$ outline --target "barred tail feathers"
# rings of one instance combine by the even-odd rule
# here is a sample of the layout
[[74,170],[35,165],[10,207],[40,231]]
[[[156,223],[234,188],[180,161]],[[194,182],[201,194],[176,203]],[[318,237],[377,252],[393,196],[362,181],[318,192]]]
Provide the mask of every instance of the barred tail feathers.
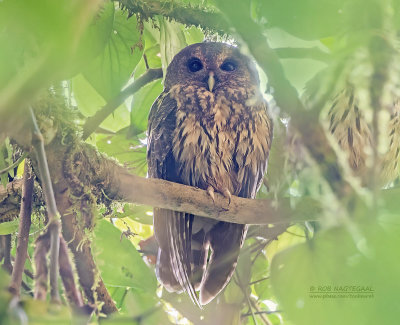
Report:
[[203,305],[208,304],[213,299],[225,288],[232,276],[236,266],[241,246],[242,246],[247,230],[247,226],[238,224],[220,222],[210,231],[210,244],[212,252],[208,264],[207,268],[202,280],[200,291],[200,303]]

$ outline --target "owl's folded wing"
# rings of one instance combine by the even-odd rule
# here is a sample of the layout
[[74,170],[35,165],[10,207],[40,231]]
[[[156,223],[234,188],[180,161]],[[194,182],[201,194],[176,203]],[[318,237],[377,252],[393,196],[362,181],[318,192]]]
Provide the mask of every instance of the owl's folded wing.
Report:
[[[154,233],[160,247],[157,260],[157,275],[160,281],[168,291],[179,291],[183,289],[187,291],[194,303],[199,304],[194,288],[190,281],[191,275],[191,233],[193,216],[186,213],[161,209],[154,209]],[[149,117],[147,158],[148,162],[148,173],[150,178],[159,178],[179,183],[183,183],[177,172],[176,163],[172,150],[173,135],[176,125],[176,115],[177,105],[175,100],[171,98],[169,94],[165,92],[159,96],[159,97],[152,106]]]

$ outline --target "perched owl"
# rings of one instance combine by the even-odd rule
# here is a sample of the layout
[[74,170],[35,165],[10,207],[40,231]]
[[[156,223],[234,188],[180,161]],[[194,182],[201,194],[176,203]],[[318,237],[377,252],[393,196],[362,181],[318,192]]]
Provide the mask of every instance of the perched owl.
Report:
[[[248,198],[254,198],[265,174],[272,138],[272,122],[267,112],[267,105],[260,92],[258,75],[254,63],[247,57],[241,54],[237,48],[223,43],[210,42],[190,45],[177,54],[167,68],[163,92],[154,103],[149,116],[147,157],[149,177],[163,179],[204,189],[213,197],[215,191],[228,198],[232,195]],[[204,305],[211,301],[228,283],[234,271],[247,229],[245,225],[224,222],[180,212],[154,208],[154,230],[159,246],[156,268],[157,277],[168,291],[186,291],[195,303]],[[200,291],[198,300],[195,290]]]

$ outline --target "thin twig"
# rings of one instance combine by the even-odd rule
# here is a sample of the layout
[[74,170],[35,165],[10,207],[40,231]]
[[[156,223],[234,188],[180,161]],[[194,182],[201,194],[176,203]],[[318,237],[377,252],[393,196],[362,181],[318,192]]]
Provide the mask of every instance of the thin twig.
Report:
[[78,289],[75,282],[74,275],[71,262],[69,257],[67,244],[62,236],[60,239],[60,248],[59,263],[60,267],[59,271],[65,290],[66,295],[70,304],[78,308],[83,307],[83,301],[81,293]]
[[25,162],[23,179],[24,181],[22,189],[22,200],[20,212],[20,216],[18,234],[16,253],[16,256],[13,269],[11,282],[9,290],[13,295],[19,296],[21,287],[22,275],[24,271],[24,267],[27,256],[27,250],[29,239],[29,234],[31,223],[32,201],[34,182],[34,178],[29,161],[27,159]]
[[2,239],[3,253],[3,257],[4,259],[3,266],[2,266],[4,270],[6,270],[10,275],[12,271],[11,254],[11,236],[9,233],[8,235],[4,235],[0,236],[1,241]]
[[47,265],[47,261],[46,257],[49,250],[50,249],[49,236],[48,232],[44,233],[46,234],[41,235],[36,239],[34,255],[35,275],[34,298],[38,300],[45,300],[47,295],[48,270]]
[[249,296],[246,289],[241,281],[241,280],[237,271],[236,270],[235,275],[237,281],[236,283],[240,288],[241,290],[246,299],[247,304],[251,314],[254,324],[257,325],[257,320],[256,320],[250,300]]
[[263,278],[250,282],[249,285],[251,285],[264,281],[269,279],[270,277],[268,276]]
[[145,73],[126,88],[120,92],[117,96],[112,99],[102,108],[98,111],[92,116],[88,118],[83,128],[83,133],[82,137],[84,141],[95,131],[100,124],[122,104],[127,98],[135,93],[147,84],[153,81],[162,77],[162,69],[148,69]]
[[31,296],[32,298],[33,296],[32,288],[27,285],[27,283],[22,280],[21,283],[21,288],[25,290],[27,294]]
[[[282,312],[278,310],[276,311],[258,311],[254,312],[255,315],[266,314],[268,314],[266,315]],[[242,317],[247,317],[252,315],[249,313],[245,313],[247,314],[242,314]]]
[[306,238],[306,236],[304,235],[297,234],[293,232],[286,230],[285,232],[293,236],[304,238]]
[[260,246],[258,250],[253,250],[252,253],[255,252],[257,252],[251,262],[251,265],[255,265],[254,264],[259,255],[262,254],[262,251],[266,246],[269,242],[268,240],[265,240]]
[[145,53],[143,53],[143,59],[145,64],[146,70],[149,70],[150,68],[148,62],[147,57]]
[[3,174],[16,167],[28,156],[28,153],[24,152],[26,153],[23,153],[21,157],[15,162],[7,167],[1,170],[0,171],[0,175]]
[[46,153],[44,147],[44,140],[39,128],[32,108],[30,108],[31,117],[33,125],[33,138],[32,143],[35,149],[41,182],[42,188],[44,193],[45,199],[49,222],[48,225],[48,230],[50,233],[50,290],[51,300],[56,303],[60,302],[58,287],[59,251],[60,240],[59,236],[60,232],[60,217],[57,210],[55,198],[46,156]]
[[24,270],[24,274],[28,277],[32,279],[34,279],[34,276],[31,271],[30,271],[26,269]]
[[256,312],[254,312],[255,315],[259,315],[263,322],[267,325],[272,325],[272,324],[269,319],[265,317],[265,314],[268,314],[261,311],[260,310],[257,305],[254,301],[250,300],[250,302],[252,305],[255,310],[256,308]]

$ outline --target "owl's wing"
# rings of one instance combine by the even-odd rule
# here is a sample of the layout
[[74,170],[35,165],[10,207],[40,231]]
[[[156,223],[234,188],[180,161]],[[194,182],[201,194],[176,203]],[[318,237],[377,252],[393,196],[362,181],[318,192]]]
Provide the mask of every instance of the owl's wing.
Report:
[[153,178],[170,179],[172,177],[176,178],[177,177],[174,173],[175,169],[175,162],[172,153],[172,148],[173,134],[176,122],[176,101],[171,98],[167,93],[162,93],[153,104],[149,114],[148,133],[148,142],[147,153],[148,171],[149,177]]
[[[185,213],[163,209],[154,209],[154,233],[160,247],[158,254],[156,269],[157,275],[160,281],[168,291],[179,291],[183,288],[189,295],[194,302],[199,305],[198,300],[190,280],[191,276],[191,232],[193,219],[193,215]],[[153,105],[151,109],[149,117],[148,138],[148,150],[147,154],[148,166],[148,172],[150,177],[163,179],[179,183],[183,183],[180,177],[177,173],[176,162],[172,152],[173,140],[173,135],[176,124],[176,101],[170,97],[168,93],[162,93]]]

